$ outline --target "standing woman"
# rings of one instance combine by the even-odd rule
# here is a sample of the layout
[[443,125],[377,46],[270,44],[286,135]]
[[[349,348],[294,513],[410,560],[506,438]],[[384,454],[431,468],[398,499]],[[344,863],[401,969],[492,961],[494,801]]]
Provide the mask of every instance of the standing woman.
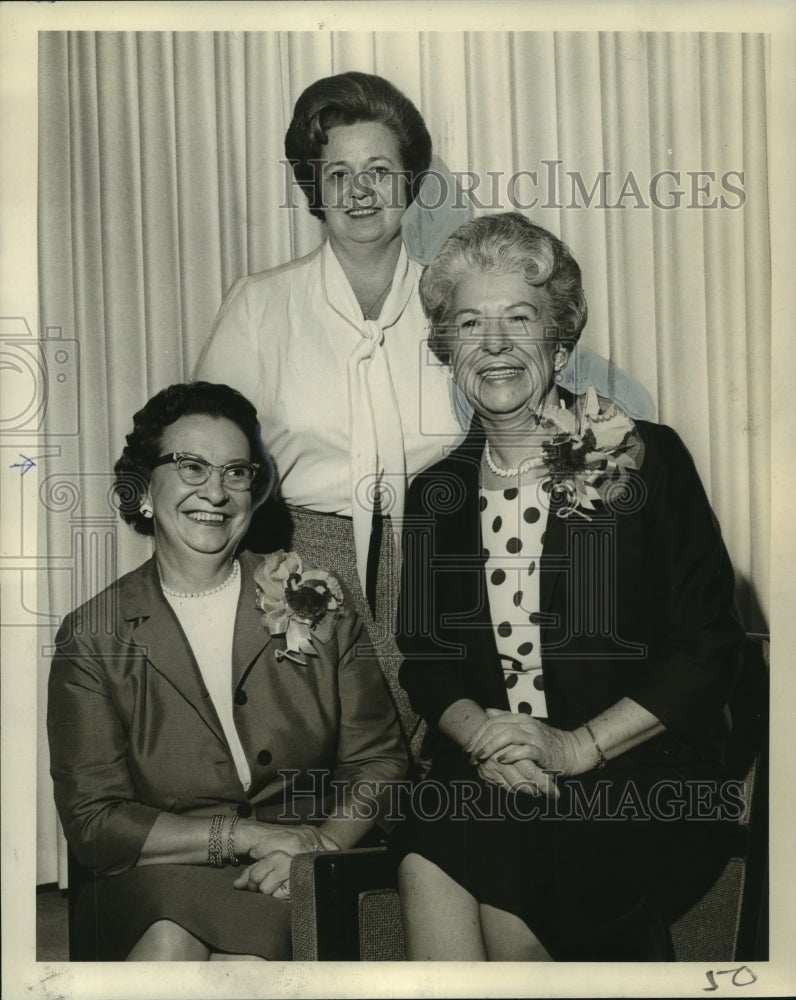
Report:
[[405,705],[405,697],[394,679],[398,656],[392,636],[396,581],[396,554],[391,524],[401,521],[407,482],[462,438],[447,371],[423,346],[426,323],[417,292],[421,266],[409,258],[402,237],[402,221],[431,162],[431,139],[418,109],[386,79],[351,71],[314,82],[298,98],[284,147],[313,215],[326,223],[326,239],[304,258],[238,280],[223,304],[193,376],[232,384],[255,403],[293,524],[292,548],[305,558],[338,571],[352,587],[355,604],[376,643],[396,698]]

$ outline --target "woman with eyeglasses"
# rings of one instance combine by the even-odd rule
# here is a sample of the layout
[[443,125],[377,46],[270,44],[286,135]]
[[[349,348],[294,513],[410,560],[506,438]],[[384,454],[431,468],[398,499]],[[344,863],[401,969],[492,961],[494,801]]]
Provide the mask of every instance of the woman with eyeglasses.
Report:
[[286,959],[290,957],[289,866],[295,854],[349,848],[373,828],[372,809],[352,815],[351,798],[359,781],[372,789],[405,773],[406,758],[395,712],[377,661],[344,584],[321,568],[303,566],[293,552],[261,557],[236,550],[255,507],[265,499],[273,478],[271,463],[260,442],[255,408],[229,386],[198,382],[159,391],[134,417],[134,427],[116,467],[115,489],[123,520],[154,540],[153,558],[66,617],[58,633],[49,682],[48,727],[56,803],[70,850],[83,877],[74,912],[74,960],[124,960]]

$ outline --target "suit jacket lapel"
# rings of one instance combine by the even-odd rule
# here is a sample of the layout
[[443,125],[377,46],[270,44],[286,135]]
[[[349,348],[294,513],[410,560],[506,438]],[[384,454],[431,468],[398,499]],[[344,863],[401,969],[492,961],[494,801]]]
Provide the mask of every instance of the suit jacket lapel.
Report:
[[[558,512],[565,504],[562,496],[551,495],[550,504],[545,530],[542,554],[540,562],[540,612],[544,615],[555,615],[555,622],[549,621],[547,636],[561,636],[566,624],[559,620],[562,608],[566,606],[566,588],[570,585],[568,577],[572,570],[572,555],[570,551],[570,534],[567,518],[558,517]],[[559,386],[559,395],[566,403],[568,408],[574,406],[574,396]],[[545,634],[543,630],[541,642],[545,643]],[[562,595],[562,587],[565,591]]]
[[469,569],[458,576],[458,606],[453,608],[454,613],[464,608],[478,608],[471,621],[476,627],[463,632],[468,648],[468,660],[476,665],[479,673],[487,669],[482,675],[487,688],[491,693],[490,703],[498,707],[509,708],[501,665],[498,657],[486,588],[485,566],[486,562],[482,538],[479,501],[480,463],[484,442],[484,433],[478,422],[474,420],[470,433],[457,455],[463,459],[456,471],[463,483],[466,497],[464,504],[452,514],[448,542],[450,553],[466,557],[470,564],[477,563],[477,570]]
[[[566,520],[557,516],[556,511],[561,507],[553,501],[547,516],[542,555],[540,563],[540,611],[544,614],[550,615],[555,607],[562,607],[562,601],[558,600],[562,586],[566,585],[564,570],[569,566],[568,535]],[[553,629],[560,628],[561,623],[557,622]]]
[[131,626],[130,639],[144,654],[153,667],[170,682],[178,693],[192,705],[201,719],[226,747],[226,740],[214,706],[206,691],[202,676],[190,646],[177,618],[161,591],[156,563],[154,557],[124,580],[121,595],[121,615]]
[[233,690],[237,689],[256,659],[272,641],[272,636],[261,623],[262,613],[256,606],[255,601],[256,594],[253,573],[259,561],[258,557],[248,552],[242,552],[239,556],[242,577],[241,590],[236,617],[233,644],[233,674],[232,678]]

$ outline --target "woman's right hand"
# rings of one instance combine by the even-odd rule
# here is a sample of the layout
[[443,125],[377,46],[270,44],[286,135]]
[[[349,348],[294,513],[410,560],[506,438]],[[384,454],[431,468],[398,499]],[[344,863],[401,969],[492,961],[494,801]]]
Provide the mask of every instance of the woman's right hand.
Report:
[[243,869],[233,882],[234,888],[271,895],[284,899],[289,899],[289,878],[292,856],[283,851],[277,850],[268,853],[261,859]]
[[482,780],[499,785],[509,791],[522,792],[536,797],[542,794],[557,800],[560,794],[553,777],[541,770],[533,761],[526,759],[519,759],[512,763],[503,763],[493,756],[478,764],[477,771]]

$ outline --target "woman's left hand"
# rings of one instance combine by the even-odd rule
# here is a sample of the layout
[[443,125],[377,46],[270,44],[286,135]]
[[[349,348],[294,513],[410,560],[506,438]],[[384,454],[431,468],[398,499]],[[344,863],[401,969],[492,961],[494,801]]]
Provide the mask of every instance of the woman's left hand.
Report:
[[292,856],[284,851],[274,851],[255,863],[245,868],[233,882],[234,888],[247,890],[276,896],[278,898],[289,899],[289,875]]
[[319,843],[317,831],[305,825],[293,825],[258,822],[253,820],[239,823],[235,838],[235,850],[240,855],[246,855],[259,860],[275,852],[283,852],[289,855],[293,855],[310,852],[316,849]]
[[515,764],[521,760],[532,760],[541,770],[552,771],[566,775],[576,775],[590,769],[592,763],[588,758],[576,737],[573,733],[558,729],[523,713],[516,713],[486,708],[488,719],[473,735],[464,749],[470,753],[471,764],[477,765],[496,755],[499,762],[505,764]]

